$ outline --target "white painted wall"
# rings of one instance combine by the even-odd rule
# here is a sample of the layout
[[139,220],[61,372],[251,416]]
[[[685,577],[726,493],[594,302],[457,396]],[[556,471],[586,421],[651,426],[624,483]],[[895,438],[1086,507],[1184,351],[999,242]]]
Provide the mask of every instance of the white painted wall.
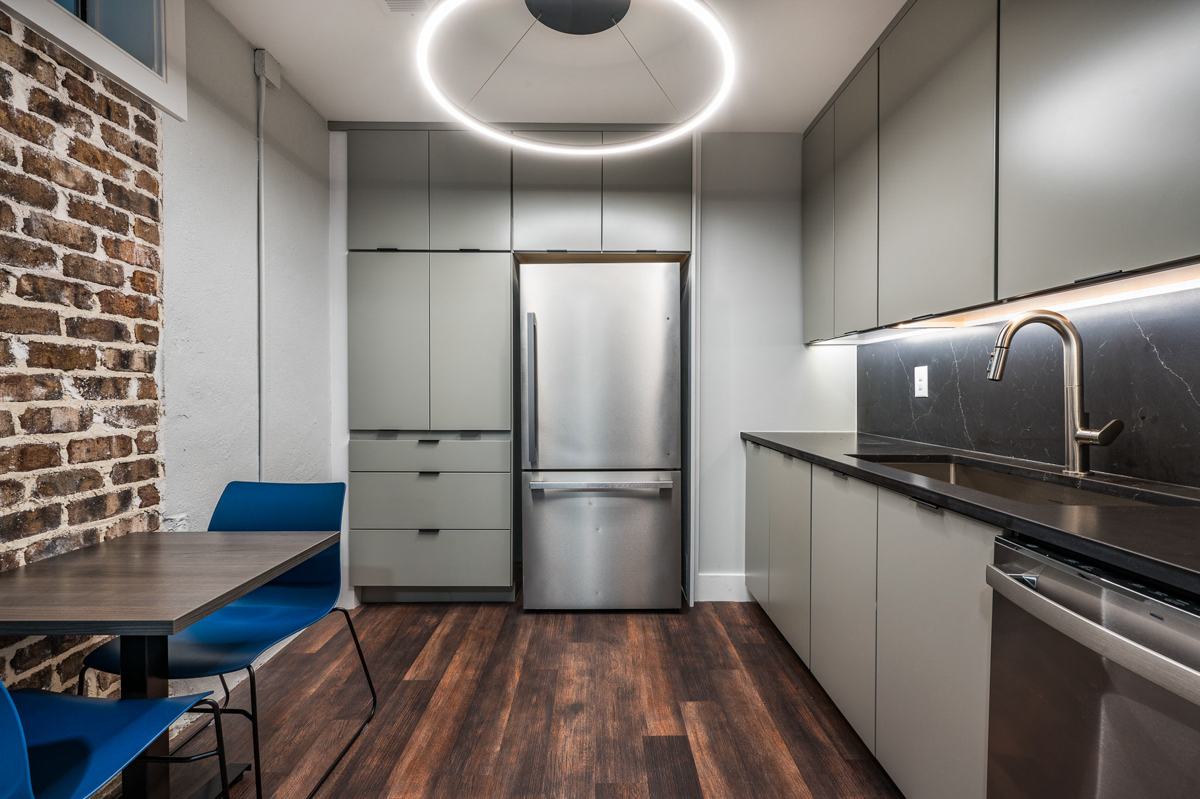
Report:
[[800,430],[853,430],[856,425],[855,350],[851,347],[806,347],[802,344],[800,253],[800,134],[712,133],[701,137],[699,239],[697,258],[697,331],[699,450],[696,601],[749,600],[744,584],[744,529],[745,459],[740,435],[741,431]]
[[[188,529],[204,529],[226,481],[258,479],[258,414],[256,328],[257,174],[253,46],[205,0],[187,0],[189,121],[164,120],[163,142],[164,244],[164,302],[166,318],[162,346],[165,418],[161,437],[167,463],[163,511]],[[330,300],[329,293],[329,136],[324,119],[285,81],[284,88],[267,90],[266,442],[264,478],[282,481],[328,480],[331,476]]]

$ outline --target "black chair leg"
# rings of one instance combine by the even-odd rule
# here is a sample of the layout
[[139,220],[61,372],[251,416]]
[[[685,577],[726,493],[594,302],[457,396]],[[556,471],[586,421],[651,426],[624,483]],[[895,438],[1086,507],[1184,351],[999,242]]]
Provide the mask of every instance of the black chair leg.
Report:
[[85,666],[83,666],[80,671],[77,683],[77,696],[85,696],[85,678],[89,668]]
[[376,711],[378,702],[376,690],[350,613],[344,608],[336,607],[329,613],[340,612],[344,617],[355,646],[366,681],[371,694],[371,706],[367,717],[321,777],[305,799],[311,799],[315,796],[371,721]]
[[223,799],[230,799],[227,758],[224,741],[220,707],[216,702],[206,698],[197,704],[206,704],[210,706],[212,714],[216,740],[216,748],[220,773]]
[[263,795],[262,784],[262,770],[260,752],[259,721],[259,711],[257,701],[256,676],[252,665],[247,668],[249,677],[250,699],[251,706],[250,717],[252,732],[253,755],[256,791],[257,799],[262,799]]

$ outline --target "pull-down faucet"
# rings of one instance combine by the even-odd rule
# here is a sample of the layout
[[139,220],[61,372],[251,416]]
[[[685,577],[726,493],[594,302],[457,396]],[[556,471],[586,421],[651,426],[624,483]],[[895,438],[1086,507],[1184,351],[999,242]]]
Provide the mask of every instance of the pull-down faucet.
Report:
[[1001,381],[1012,340],[1018,330],[1029,324],[1040,323],[1049,326],[1059,334],[1063,344],[1065,419],[1065,474],[1075,476],[1089,475],[1089,445],[1108,446],[1122,431],[1125,425],[1119,420],[1111,421],[1099,430],[1087,429],[1088,418],[1084,408],[1083,370],[1081,340],[1077,329],[1070,320],[1058,313],[1047,310],[1036,310],[1016,316],[1007,322],[999,333],[987,370],[987,379],[994,381]]

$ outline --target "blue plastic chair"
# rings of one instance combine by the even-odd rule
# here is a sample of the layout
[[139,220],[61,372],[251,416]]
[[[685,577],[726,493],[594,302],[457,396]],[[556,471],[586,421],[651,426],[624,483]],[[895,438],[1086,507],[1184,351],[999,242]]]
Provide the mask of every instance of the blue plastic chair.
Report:
[[137,758],[156,763],[175,760],[141,755],[169,726],[200,703],[209,706],[205,709],[214,714],[218,749],[203,756],[218,755],[224,798],[229,799],[228,782],[219,707],[204,694],[156,699],[121,700],[88,698],[41,691],[18,691],[11,693],[0,683],[0,799],[84,799],[95,793]]
[[[274,645],[303,630],[333,612],[340,612],[347,622],[371,695],[371,708],[365,720],[309,794],[310,798],[317,792],[374,716],[377,705],[376,691],[350,613],[336,606],[341,584],[340,545],[335,545],[245,596],[234,601],[168,639],[168,679],[190,679],[219,676],[246,670],[249,676],[251,710],[229,708],[227,687],[224,711],[247,717],[251,723],[257,797],[262,798],[257,692],[253,662]],[[303,484],[230,482],[224,490],[209,525],[209,531],[340,531],[346,487],[344,483]],[[86,657],[80,679],[81,691],[87,669],[120,674],[120,645],[115,640],[100,647]]]

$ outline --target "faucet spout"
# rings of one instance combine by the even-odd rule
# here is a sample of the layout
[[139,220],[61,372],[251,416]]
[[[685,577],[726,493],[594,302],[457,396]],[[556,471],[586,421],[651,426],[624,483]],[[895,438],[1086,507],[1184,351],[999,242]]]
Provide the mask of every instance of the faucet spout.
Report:
[[1100,430],[1087,429],[1088,419],[1084,409],[1082,346],[1079,332],[1072,322],[1061,314],[1047,310],[1035,310],[1015,316],[1004,325],[998,334],[987,369],[987,379],[999,382],[1003,376],[1012,341],[1018,331],[1029,324],[1043,324],[1056,331],[1062,340],[1064,373],[1065,429],[1065,474],[1081,477],[1089,473],[1089,446],[1105,446],[1118,436],[1124,425],[1118,420],[1110,423]]

